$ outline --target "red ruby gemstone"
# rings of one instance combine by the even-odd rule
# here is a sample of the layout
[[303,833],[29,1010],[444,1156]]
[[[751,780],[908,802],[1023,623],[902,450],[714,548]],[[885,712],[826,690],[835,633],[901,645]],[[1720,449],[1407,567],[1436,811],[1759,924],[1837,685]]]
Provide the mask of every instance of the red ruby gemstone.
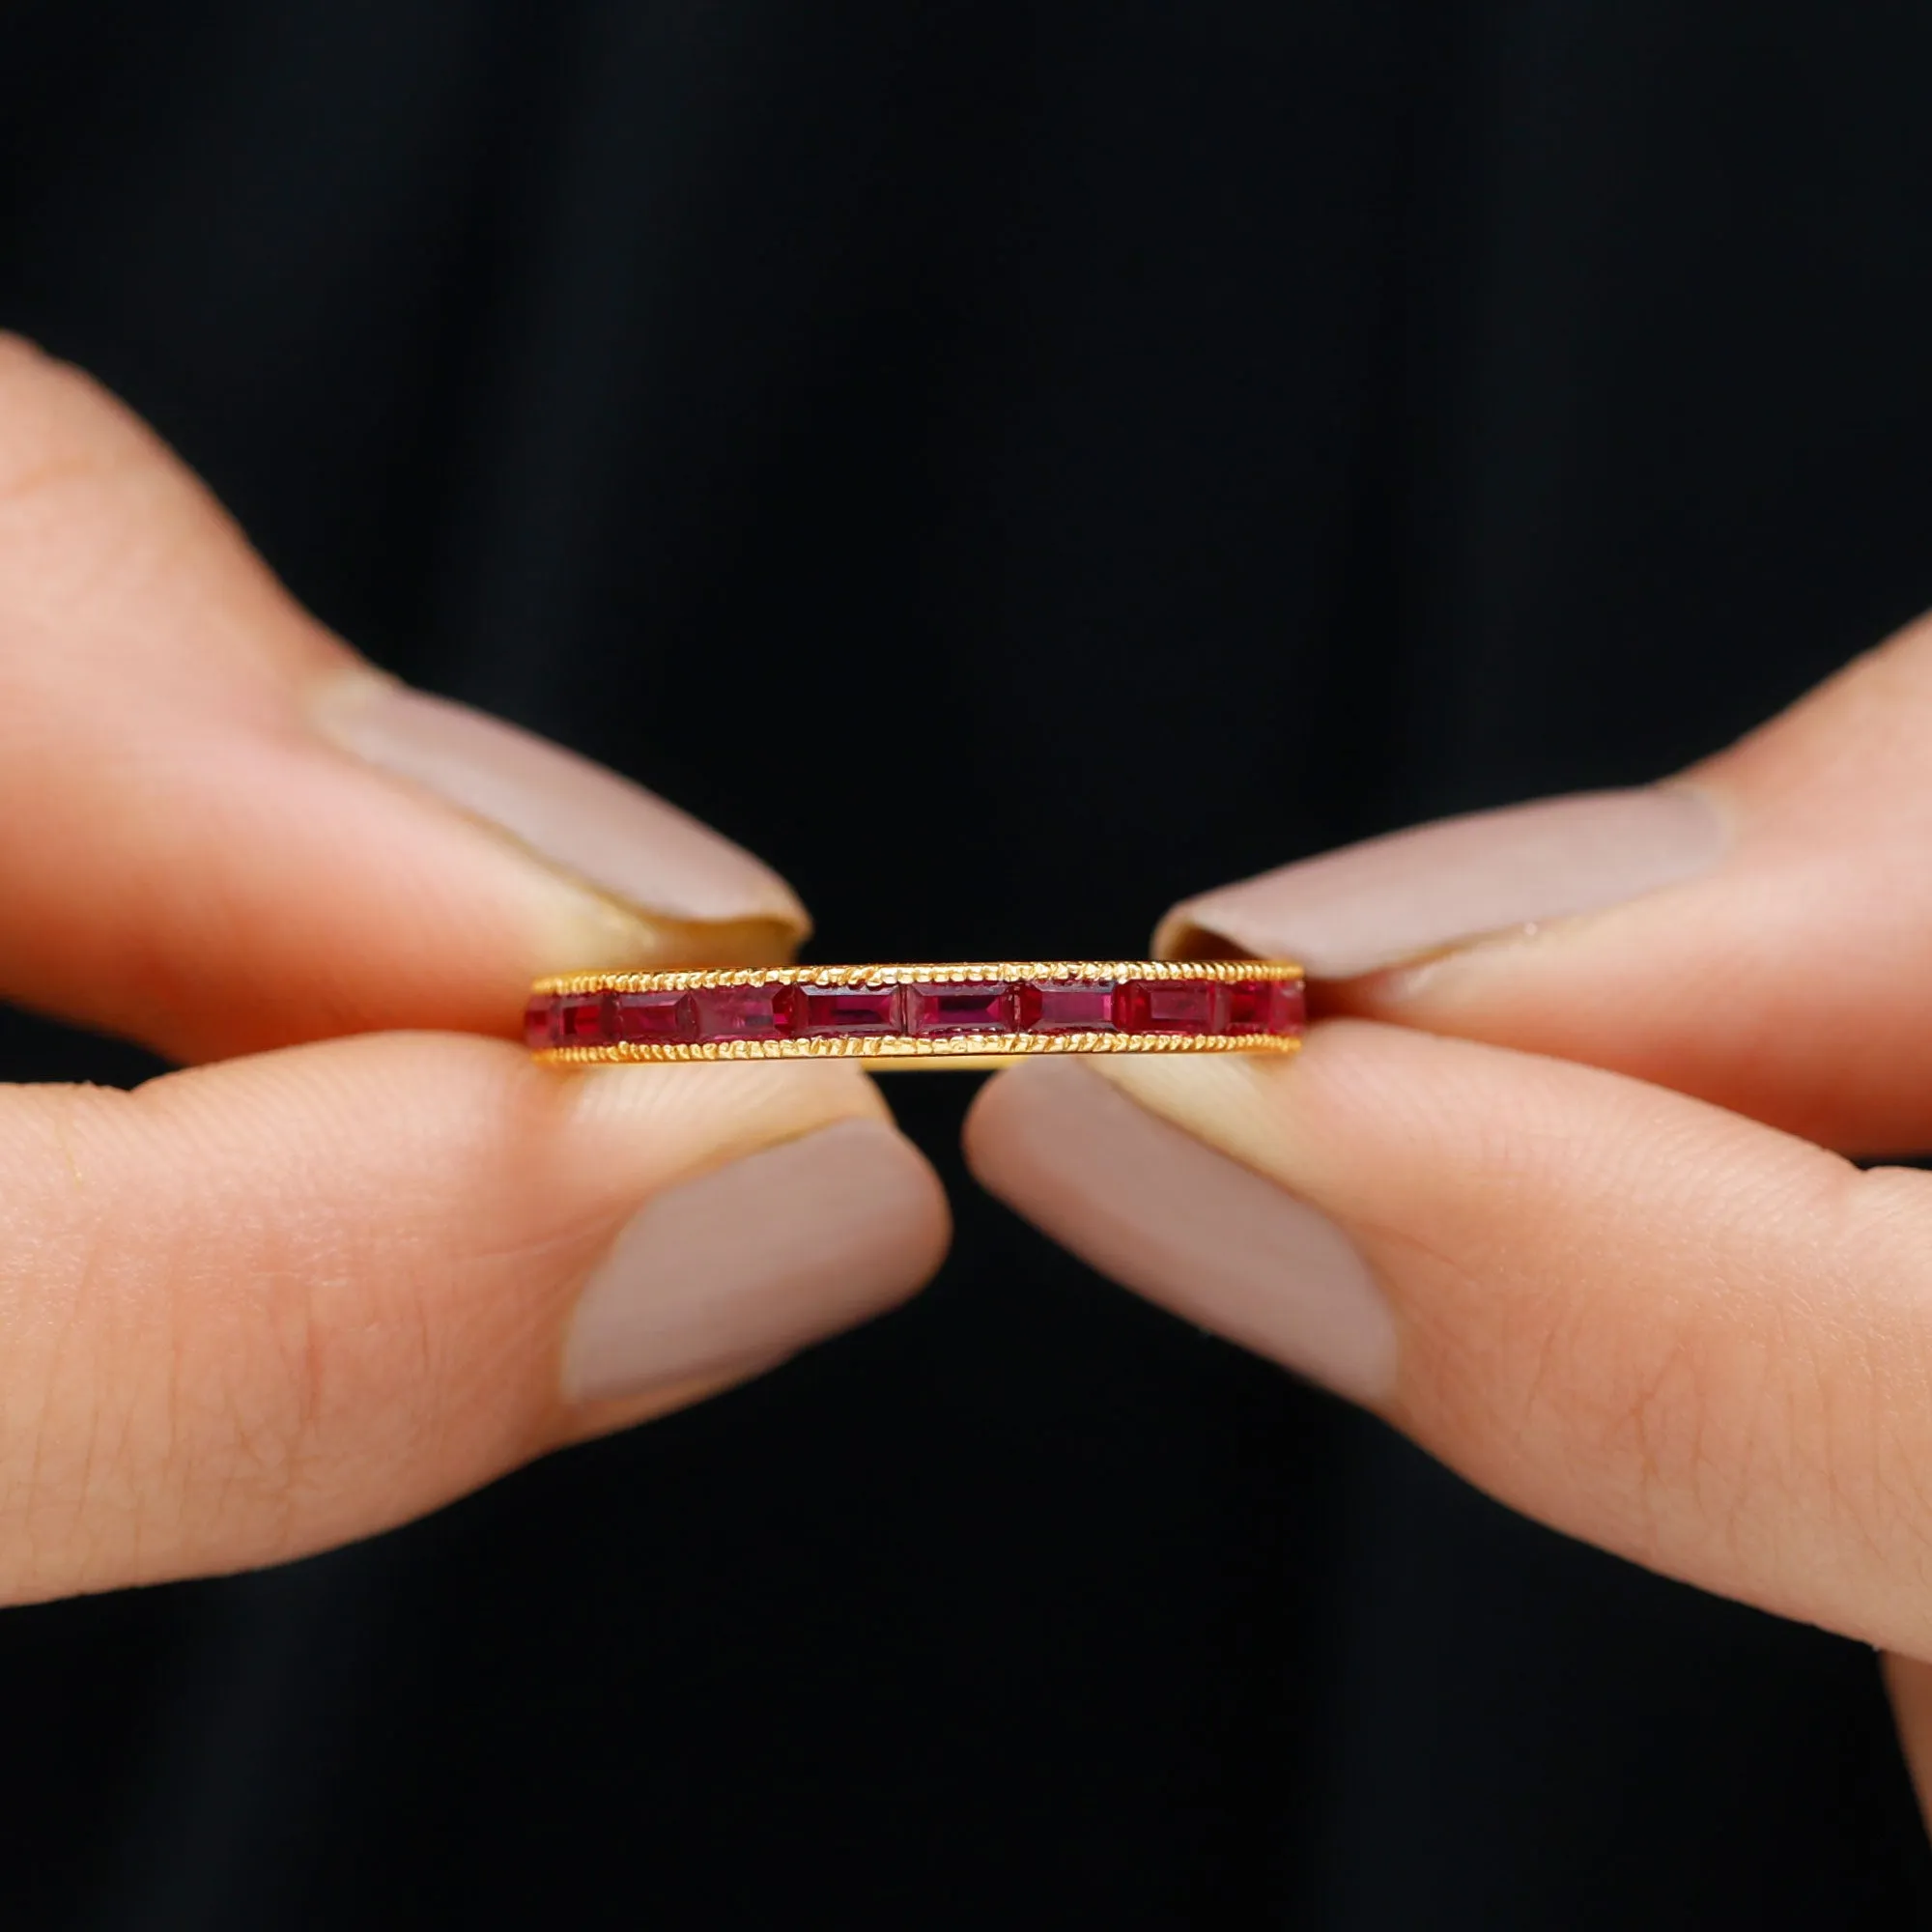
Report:
[[934,982],[905,986],[904,1031],[914,1037],[926,1037],[975,1033],[1010,1033],[1018,1030],[1017,998],[1009,982]]
[[863,987],[801,984],[793,987],[793,1029],[798,1035],[810,1037],[875,1036],[898,1032],[897,987]]
[[696,1010],[690,994],[668,991],[612,994],[609,1037],[613,1040],[657,1043],[690,1042],[697,1037]]
[[606,1004],[609,994],[562,995],[554,1001],[551,1021],[551,1040],[554,1045],[601,1045],[608,1038]]
[[1121,988],[1114,1007],[1118,1025],[1127,1032],[1211,1035],[1226,1031],[1230,1007],[1227,985],[1217,982],[1175,980],[1131,980]]
[[1275,981],[1266,980],[1235,982],[1230,988],[1230,1008],[1227,1031],[1233,1036],[1249,1036],[1268,1032]]
[[1292,1035],[1303,1032],[1305,1021],[1305,996],[1300,982],[1270,980],[1239,982],[1231,987],[1231,1015],[1228,1032],[1234,1035]]
[[1305,985],[1301,980],[1273,982],[1266,1031],[1279,1035],[1299,1035],[1305,1032],[1307,1013]]
[[693,994],[698,1037],[705,1041],[749,1038],[771,1038],[788,1037],[793,1027],[792,989],[786,986],[756,985],[701,989]]
[[530,1050],[537,1051],[558,1043],[553,1033],[553,1019],[555,1003],[551,995],[536,995],[529,1000],[524,1013],[524,1040]]
[[1079,981],[1043,980],[1025,982],[1018,988],[1019,1026],[1022,1031],[1040,1034],[1109,1033],[1117,1030],[1115,1013],[1116,986],[1112,980]]

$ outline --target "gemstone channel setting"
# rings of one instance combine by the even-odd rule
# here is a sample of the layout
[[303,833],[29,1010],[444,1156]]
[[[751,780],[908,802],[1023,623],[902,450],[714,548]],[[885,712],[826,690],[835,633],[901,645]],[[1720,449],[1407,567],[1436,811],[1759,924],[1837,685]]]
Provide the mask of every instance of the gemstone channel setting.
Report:
[[804,1057],[1004,1059],[1047,1052],[1295,1051],[1307,1024],[1301,969],[1288,961],[1012,962],[693,970],[654,974],[570,974],[540,980],[525,1013],[525,1042],[549,1063],[671,1062]]

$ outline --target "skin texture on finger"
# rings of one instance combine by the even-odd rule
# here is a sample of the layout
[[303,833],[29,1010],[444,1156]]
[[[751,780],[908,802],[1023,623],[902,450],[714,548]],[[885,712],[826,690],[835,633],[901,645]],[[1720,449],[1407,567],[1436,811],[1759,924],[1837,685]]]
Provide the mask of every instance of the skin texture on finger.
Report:
[[[1317,1028],[1298,1063],[1118,1056],[1089,1068],[1019,1067],[988,1085],[969,1125],[968,1153],[980,1178],[1060,1241],[1099,1261],[1131,1246],[1138,1290],[1366,1403],[1491,1493],[1548,1523],[1671,1576],[1868,1640],[1925,1655],[1932,1640],[1932,1177],[1901,1172],[1861,1173],[1833,1154],[1690,1099],[1603,1071],[1382,1026],[1341,1021]],[[1274,1186],[1293,1231],[1258,1243],[1253,1202],[1233,1224],[1199,1216],[1187,1232],[1171,1197],[1150,1181],[1175,1126]],[[1156,1143],[1140,1158],[1123,1154],[1119,1096],[1133,1100]],[[1045,1077],[1061,1080],[1050,1135],[1026,1132]],[[1066,1079],[1089,1082],[1094,1135],[1082,1133]],[[1378,1319],[1392,1326],[1392,1349],[1363,1348]],[[1309,1236],[1311,1216],[1330,1225],[1325,1244]]]
[[[936,1266],[948,1235],[944,1199],[929,1169],[891,1126],[869,1081],[832,1063],[554,1072],[497,1041],[398,1034],[299,1048],[169,1076],[130,1094],[76,1088],[0,1093],[0,1602],[20,1601],[274,1562],[400,1522],[557,1445],[678,1405],[903,1298]],[[596,1376],[581,1373],[579,1330],[593,1317]]]
[[137,1037],[187,1061],[350,1032],[405,1026],[512,1033],[531,978],[571,968],[760,963],[788,957],[809,924],[791,891],[756,860],[637,786],[495,720],[382,678],[292,603],[199,484],[138,422],[77,373],[0,337],[0,816],[1,996]]
[[1850,1153],[1904,1153],[1932,1147],[1932,1006],[1920,992],[1932,929],[1932,622],[1921,622],[1849,668],[1781,717],[1665,788],[1543,802],[1398,835],[1209,893],[1176,909],[1160,928],[1156,950],[1185,956],[1233,951],[1302,956],[1331,982],[1317,988],[1321,1008],[1613,1068],[1702,1098]]

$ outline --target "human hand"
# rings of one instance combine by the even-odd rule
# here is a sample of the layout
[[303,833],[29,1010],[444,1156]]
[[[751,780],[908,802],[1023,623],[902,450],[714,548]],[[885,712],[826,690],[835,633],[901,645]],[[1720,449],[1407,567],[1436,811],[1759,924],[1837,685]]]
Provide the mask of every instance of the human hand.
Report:
[[806,929],[796,898],[759,863],[648,795],[530,736],[381,678],[290,602],[194,480],[134,420],[76,373],[0,338],[0,994],[204,1065],[127,1094],[77,1088],[0,1088],[0,1603],[272,1562],[398,1522],[552,1447],[659,1413],[744,1377],[913,1291],[936,1264],[948,1228],[939,1186],[856,1067],[836,1063],[546,1071],[507,1037],[534,975],[559,969],[781,959]]
[[1120,1056],[1024,1065],[987,1085],[968,1124],[968,1152],[981,1180],[1049,1233],[1130,1287],[1365,1404],[1492,1494],[1540,1520],[1665,1574],[1880,1645],[1924,1804],[1932,1787],[1932,1174],[1861,1169],[1842,1156],[1932,1149],[1932,622],[1922,622],[1742,743],[1660,789],[1549,802],[1402,834],[1208,894],[1168,916],[1155,950],[1180,955],[1238,952],[1304,959],[1328,1012],[1297,1061]]

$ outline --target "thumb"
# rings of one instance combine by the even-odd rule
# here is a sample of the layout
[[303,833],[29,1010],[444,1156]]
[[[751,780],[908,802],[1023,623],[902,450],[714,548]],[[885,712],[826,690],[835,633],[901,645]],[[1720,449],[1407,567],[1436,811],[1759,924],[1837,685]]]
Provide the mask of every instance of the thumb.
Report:
[[398,1033],[294,1048],[169,1075],[134,1092],[6,1088],[0,1094],[0,1603],[271,1563],[412,1518],[548,1449],[681,1406],[911,1293],[936,1264],[948,1225],[939,1184],[855,1067],[830,1064],[613,1068],[561,1076],[501,1041]]

